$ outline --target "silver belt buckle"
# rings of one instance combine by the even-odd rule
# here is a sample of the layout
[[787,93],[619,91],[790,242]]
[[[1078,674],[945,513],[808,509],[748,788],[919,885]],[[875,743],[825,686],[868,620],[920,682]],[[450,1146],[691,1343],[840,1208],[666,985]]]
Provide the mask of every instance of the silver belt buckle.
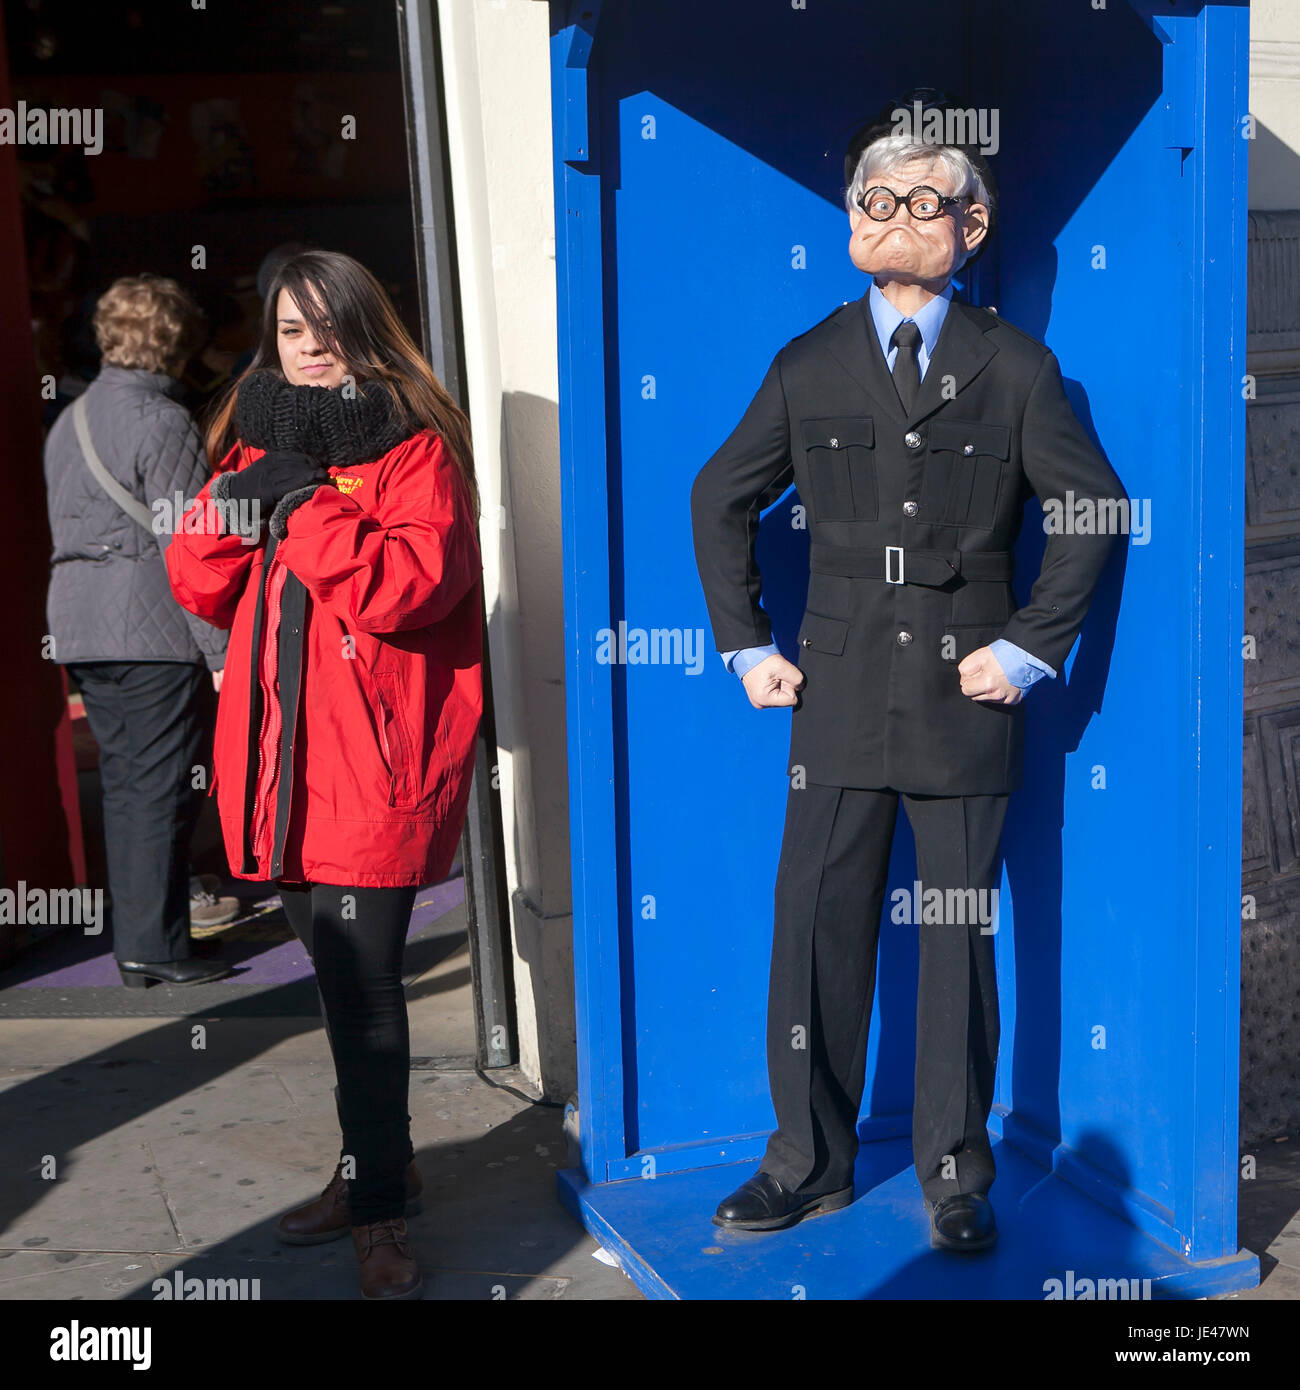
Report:
[[[887,583],[904,584],[904,552],[902,546],[885,546],[885,579]],[[891,577],[891,552],[897,556],[897,578]]]

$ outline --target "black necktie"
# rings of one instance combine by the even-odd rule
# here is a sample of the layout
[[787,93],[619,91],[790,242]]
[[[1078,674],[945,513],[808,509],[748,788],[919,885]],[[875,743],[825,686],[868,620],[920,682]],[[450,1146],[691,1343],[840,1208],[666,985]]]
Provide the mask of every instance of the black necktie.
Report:
[[898,348],[892,373],[894,384],[905,412],[911,413],[920,385],[920,373],[917,355],[917,347],[921,340],[921,332],[914,322],[906,321],[899,324],[891,337],[890,344]]

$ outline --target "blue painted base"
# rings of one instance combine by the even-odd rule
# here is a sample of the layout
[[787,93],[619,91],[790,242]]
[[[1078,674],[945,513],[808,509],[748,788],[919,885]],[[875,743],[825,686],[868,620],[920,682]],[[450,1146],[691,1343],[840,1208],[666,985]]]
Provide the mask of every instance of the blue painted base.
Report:
[[928,1224],[907,1138],[863,1144],[855,1174],[856,1201],[841,1212],[809,1219],[788,1230],[763,1234],[724,1231],[710,1222],[719,1201],[758,1169],[754,1161],[591,1186],[575,1168],[558,1174],[561,1200],[596,1238],[619,1256],[627,1273],[648,1297],[659,1299],[1044,1299],[1059,1279],[1058,1297],[1096,1297],[1096,1280],[1126,1281],[1103,1291],[1107,1297],[1191,1299],[1253,1287],[1259,1282],[1258,1257],[1245,1250],[1230,1258],[1201,1264],[1190,1263],[1003,1142],[994,1145],[998,1176],[990,1195],[1001,1234],[997,1246],[984,1254],[962,1255],[930,1250]]

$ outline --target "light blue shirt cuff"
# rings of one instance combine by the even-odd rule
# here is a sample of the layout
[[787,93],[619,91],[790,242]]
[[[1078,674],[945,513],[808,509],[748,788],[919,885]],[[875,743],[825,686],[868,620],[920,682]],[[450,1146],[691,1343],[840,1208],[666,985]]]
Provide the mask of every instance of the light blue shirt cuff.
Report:
[[725,667],[739,678],[743,678],[755,665],[770,656],[779,654],[779,647],[774,643],[764,646],[733,650],[721,654]]
[[[1056,678],[1056,670],[1005,639],[996,639],[989,647],[1011,684],[1025,691],[1044,676]],[[754,666],[771,655],[779,654],[779,648],[775,643],[764,646],[733,650],[721,654],[725,667],[739,678],[743,678]]]
[[1056,671],[1019,647],[1003,639],[996,639],[988,645],[994,657],[1002,668],[1009,682],[1023,691],[1028,689],[1045,675],[1055,679]]

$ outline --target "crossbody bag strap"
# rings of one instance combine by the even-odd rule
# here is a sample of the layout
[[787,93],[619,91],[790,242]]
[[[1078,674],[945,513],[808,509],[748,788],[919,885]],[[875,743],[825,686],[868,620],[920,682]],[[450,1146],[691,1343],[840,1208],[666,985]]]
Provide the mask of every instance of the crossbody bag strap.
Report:
[[94,448],[87,423],[85,397],[83,393],[72,406],[73,421],[85,464],[103,490],[118,507],[153,536],[152,514],[149,508],[126,489],[112,476]]

